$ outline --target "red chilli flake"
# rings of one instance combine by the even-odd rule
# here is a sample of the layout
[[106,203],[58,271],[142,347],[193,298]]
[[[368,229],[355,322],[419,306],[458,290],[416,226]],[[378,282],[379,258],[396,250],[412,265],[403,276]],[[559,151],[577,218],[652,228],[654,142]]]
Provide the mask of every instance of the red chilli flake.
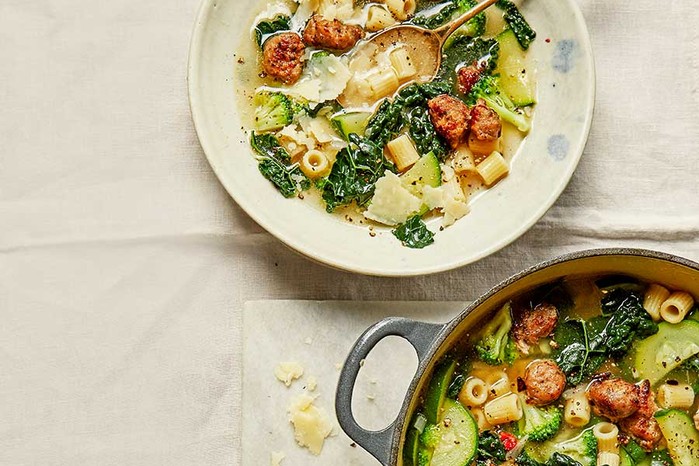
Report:
[[510,451],[514,449],[518,442],[516,436],[508,432],[504,431],[500,433],[500,439],[502,442],[506,451]]

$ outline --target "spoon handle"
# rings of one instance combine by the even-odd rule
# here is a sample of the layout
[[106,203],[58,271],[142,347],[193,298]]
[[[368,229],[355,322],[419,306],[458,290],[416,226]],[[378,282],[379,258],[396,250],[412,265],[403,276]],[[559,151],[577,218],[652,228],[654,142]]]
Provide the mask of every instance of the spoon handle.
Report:
[[436,29],[434,32],[438,34],[443,42],[460,27],[465,23],[484,11],[499,0],[485,0],[480,3],[456,19]]

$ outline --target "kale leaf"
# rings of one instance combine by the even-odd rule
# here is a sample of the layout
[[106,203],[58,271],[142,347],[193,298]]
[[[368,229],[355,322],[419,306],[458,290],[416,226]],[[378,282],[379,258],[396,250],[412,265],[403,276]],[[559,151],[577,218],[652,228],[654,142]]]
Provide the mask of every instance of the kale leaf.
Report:
[[428,110],[424,107],[416,107],[408,114],[409,128],[410,136],[415,143],[420,154],[427,154],[432,151],[438,159],[443,160],[448,150],[446,144],[441,136],[438,135],[429,115]]
[[255,35],[257,44],[261,47],[266,37],[280,31],[290,30],[291,27],[290,22],[290,17],[283,15],[278,15],[276,18],[258,23],[255,28]]
[[[428,100],[439,95],[449,93],[451,86],[447,83],[440,80],[423,84],[412,84],[401,91],[392,102],[387,99],[383,101],[368,123],[365,132],[365,137],[380,146],[384,146],[399,133],[407,124],[411,124],[410,111],[420,107],[425,107]],[[440,138],[435,142],[431,138],[436,132],[424,108],[425,114],[419,121],[419,128],[411,129],[411,134],[422,156],[433,150],[438,157],[446,153],[446,147]]]
[[420,13],[411,21],[416,25],[429,29],[435,29],[443,25],[455,15],[460,10],[459,1],[453,0],[451,2],[446,4],[435,14],[430,16],[430,15]]
[[473,38],[466,36],[459,36],[451,42],[449,46],[444,49],[444,56],[440,68],[437,75],[437,79],[447,81],[455,90],[457,83],[457,70],[463,66],[469,66],[476,63],[481,70],[482,74],[488,75],[493,72],[496,66],[499,55],[499,44],[496,39]]
[[514,3],[509,0],[500,0],[495,4],[504,11],[503,17],[514,33],[516,38],[522,49],[527,50],[536,37],[536,33],[529,24]]
[[434,242],[434,233],[429,230],[418,214],[408,220],[393,231],[394,236],[400,240],[404,246],[412,248],[419,249],[426,247]]
[[569,456],[556,452],[544,463],[535,460],[528,455],[525,450],[515,460],[517,466],[582,466],[582,464]]
[[366,204],[373,196],[376,181],[388,170],[395,169],[385,158],[383,154],[383,145],[378,145],[367,138],[362,138],[356,134],[349,134],[350,144],[338,154],[329,176],[318,185],[322,190],[322,196],[326,204],[326,210],[331,213],[339,206],[349,204],[355,200],[359,206]]
[[586,367],[589,354],[589,350],[586,326],[584,321],[578,320],[570,320],[559,323],[554,332],[554,338],[557,348],[553,353],[554,359],[561,369],[566,375],[569,385],[576,385],[580,383],[586,373]]
[[617,288],[605,295],[602,300],[602,316],[596,318],[591,321],[592,332],[589,339],[590,351],[607,354],[614,358],[620,358],[627,353],[635,339],[642,339],[658,332],[658,326],[644,309],[642,304],[643,298],[637,292],[621,288]]
[[251,147],[260,155],[258,167],[263,176],[273,183],[283,196],[288,198],[297,195],[299,191],[305,190],[310,187],[310,182],[297,165],[289,165],[290,157],[286,150],[282,147],[276,137],[271,134],[266,134],[258,135],[253,132],[251,136]]
[[503,443],[498,435],[491,431],[485,431],[479,438],[477,454],[476,466],[487,466],[492,464],[494,460],[498,464],[506,460],[506,451]]

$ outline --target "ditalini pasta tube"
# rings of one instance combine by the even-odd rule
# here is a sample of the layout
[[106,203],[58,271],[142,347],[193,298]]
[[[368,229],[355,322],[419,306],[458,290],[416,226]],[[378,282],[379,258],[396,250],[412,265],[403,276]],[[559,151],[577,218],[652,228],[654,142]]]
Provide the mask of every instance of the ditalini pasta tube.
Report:
[[593,433],[598,441],[598,452],[605,452],[618,453],[618,437],[619,431],[616,425],[608,422],[600,422],[593,427]]
[[646,291],[644,298],[643,307],[653,319],[656,322],[661,320],[660,311],[662,305],[672,293],[666,288],[657,284],[651,284]]
[[482,409],[478,408],[470,410],[478,426],[479,431],[484,431],[489,430],[493,427],[488,422]]
[[694,304],[694,298],[689,293],[683,292],[674,292],[662,303],[660,310],[660,315],[662,319],[670,323],[676,324],[682,321],[686,315],[691,309]]
[[306,152],[300,161],[299,166],[302,171],[308,178],[315,179],[327,175],[330,171],[330,165],[327,156],[316,149]]
[[396,21],[391,13],[382,7],[376,6],[371,6],[368,13],[365,29],[371,32],[376,32],[396,24]]
[[421,158],[415,147],[411,139],[407,134],[404,134],[391,141],[386,145],[399,171],[403,171],[413,165]]
[[521,419],[523,413],[521,403],[519,398],[514,392],[495,399],[487,403],[483,409],[486,419],[491,425],[503,424]]
[[588,424],[590,420],[590,405],[584,391],[581,391],[567,400],[564,410],[564,419],[566,423],[574,427],[582,427]]
[[465,406],[470,408],[480,406],[486,402],[488,394],[486,383],[481,379],[477,377],[472,377],[467,379],[458,395],[458,400]]
[[403,21],[415,13],[416,9],[416,0],[384,0],[384,2],[388,8],[391,12],[398,20]]
[[509,173],[509,167],[507,162],[499,152],[495,151],[477,166],[477,170],[487,186],[490,186],[494,184],[500,179]]
[[389,58],[393,68],[399,80],[404,80],[416,76],[417,70],[413,62],[411,57],[405,47],[399,47],[394,49],[390,53]]
[[692,387],[686,384],[673,384],[665,383],[659,387],[657,396],[658,398],[658,403],[665,408],[674,408],[685,409],[689,408],[694,404],[695,394]]
[[388,68],[386,69],[369,75],[366,79],[371,87],[374,100],[378,100],[395,92],[399,88],[400,83],[396,74],[392,68]]
[[620,457],[618,453],[610,452],[599,452],[597,459],[597,466],[620,466]]

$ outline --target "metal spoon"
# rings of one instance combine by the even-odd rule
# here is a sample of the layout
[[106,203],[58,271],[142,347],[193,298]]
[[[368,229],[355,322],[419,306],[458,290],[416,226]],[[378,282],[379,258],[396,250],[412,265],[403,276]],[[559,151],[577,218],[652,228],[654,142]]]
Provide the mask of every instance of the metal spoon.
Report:
[[473,8],[454,20],[436,29],[432,30],[413,25],[406,25],[402,24],[388,28],[369,39],[365,44],[378,47],[377,54],[398,44],[402,44],[408,47],[412,58],[418,70],[418,74],[415,79],[423,82],[432,80],[436,75],[440,67],[442,59],[442,48],[447,39],[461,26],[497,2],[497,0],[484,0]]

